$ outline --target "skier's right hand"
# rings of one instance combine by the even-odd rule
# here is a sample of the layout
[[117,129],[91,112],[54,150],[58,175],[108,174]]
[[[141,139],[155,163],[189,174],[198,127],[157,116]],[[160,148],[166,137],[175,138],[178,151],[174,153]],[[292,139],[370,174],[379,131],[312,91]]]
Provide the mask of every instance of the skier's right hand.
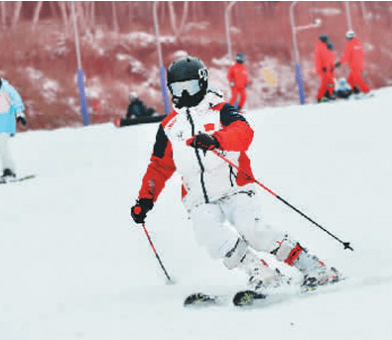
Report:
[[233,81],[230,82],[230,87],[233,87],[231,88],[235,87],[235,82]]
[[25,126],[27,125],[26,119],[23,117],[18,117],[17,120],[18,124],[20,121],[22,125]]
[[147,214],[153,207],[153,201],[152,199],[140,198],[136,203],[131,209],[131,216],[136,223],[140,224],[145,222],[145,219]]

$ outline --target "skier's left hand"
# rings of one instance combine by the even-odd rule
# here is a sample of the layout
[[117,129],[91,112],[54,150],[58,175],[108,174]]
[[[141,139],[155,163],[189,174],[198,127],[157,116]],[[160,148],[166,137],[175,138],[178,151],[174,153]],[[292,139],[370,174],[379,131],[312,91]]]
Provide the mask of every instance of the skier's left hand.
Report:
[[186,141],[186,144],[189,146],[207,151],[208,150],[212,150],[219,147],[219,143],[217,139],[214,136],[202,133],[198,133],[200,134],[194,136]]

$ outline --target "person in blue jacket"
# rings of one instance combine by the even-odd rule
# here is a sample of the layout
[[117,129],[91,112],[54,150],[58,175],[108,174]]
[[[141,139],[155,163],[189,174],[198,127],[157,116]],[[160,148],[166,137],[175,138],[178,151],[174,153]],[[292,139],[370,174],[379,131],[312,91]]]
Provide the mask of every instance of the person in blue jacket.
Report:
[[0,163],[2,167],[2,175],[0,172],[0,176],[4,178],[16,177],[15,170],[15,166],[9,150],[9,141],[10,137],[15,135],[16,131],[16,122],[20,122],[24,126],[26,126],[26,120],[24,112],[25,108],[21,98],[19,94],[13,86],[11,86],[7,80],[0,78]]

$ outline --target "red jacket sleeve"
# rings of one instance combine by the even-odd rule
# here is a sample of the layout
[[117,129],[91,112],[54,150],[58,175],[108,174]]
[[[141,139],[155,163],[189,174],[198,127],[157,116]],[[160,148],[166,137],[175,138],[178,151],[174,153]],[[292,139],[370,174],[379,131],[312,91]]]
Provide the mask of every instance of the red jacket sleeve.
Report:
[[155,141],[154,150],[145,174],[142,181],[142,186],[139,192],[139,198],[147,198],[152,199],[154,203],[163,189],[167,180],[172,176],[176,169],[173,158],[172,146],[163,129],[162,125],[160,125]]
[[234,81],[234,65],[233,65],[229,68],[227,77],[229,82]]
[[246,151],[249,147],[253,139],[254,133],[252,129],[246,121],[237,121],[232,123],[228,126],[214,133],[214,136],[218,141],[222,149],[228,151]]
[[218,141],[220,146],[223,150],[232,151],[246,151],[249,147],[253,139],[254,133],[253,129],[249,125],[246,120],[242,115],[238,113],[232,105],[228,104],[223,104],[215,109],[220,109],[220,118],[223,129],[218,131],[213,134]]
[[350,43],[347,43],[345,46],[343,55],[340,61],[341,65],[345,64],[343,63],[349,60],[350,59],[350,55],[352,51],[352,48]]

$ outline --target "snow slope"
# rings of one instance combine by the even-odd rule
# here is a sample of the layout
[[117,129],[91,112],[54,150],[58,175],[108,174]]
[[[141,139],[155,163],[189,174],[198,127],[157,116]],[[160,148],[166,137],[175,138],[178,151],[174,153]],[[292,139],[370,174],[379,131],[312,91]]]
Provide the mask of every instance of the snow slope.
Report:
[[179,178],[173,176],[147,220],[147,228],[168,271],[178,282],[174,285],[165,285],[165,279],[142,230],[129,220],[129,208],[135,199],[151,152],[157,128],[156,124],[117,129],[110,124],[83,128],[18,133],[11,145],[20,174],[36,173],[39,177],[29,181],[0,186],[0,340],[52,340],[199,339],[347,339],[366,340],[373,338],[388,339],[392,337],[389,309],[392,303],[392,252],[390,244],[392,236],[392,160],[389,149],[392,144],[390,101],[392,88],[377,90],[374,98],[358,101],[342,101],[332,104],[296,106],[251,111],[247,115],[257,131],[250,152],[256,175],[261,182],[345,241],[350,241],[355,251],[344,250],[341,245],[269,194],[260,190],[265,219],[274,227],[287,230],[330,265],[337,266],[348,278],[344,283],[304,297],[293,297],[272,303],[266,308],[240,310],[230,305],[203,309],[183,309],[182,302],[187,294],[198,290],[230,295],[245,284],[246,279],[240,271],[228,271],[218,262],[210,260],[205,251],[196,244],[190,220],[181,204]]

